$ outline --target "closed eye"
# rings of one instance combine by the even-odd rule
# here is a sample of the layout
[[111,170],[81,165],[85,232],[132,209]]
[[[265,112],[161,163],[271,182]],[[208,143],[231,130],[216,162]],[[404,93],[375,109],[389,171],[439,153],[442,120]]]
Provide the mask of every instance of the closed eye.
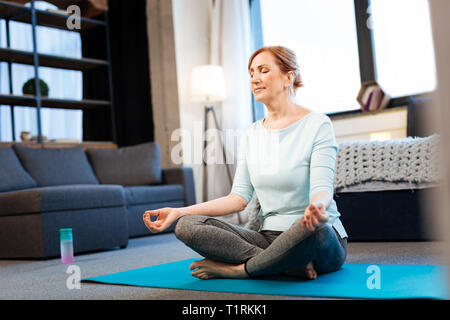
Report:
[[[267,73],[270,71],[268,70],[265,70],[261,71],[261,73]],[[253,78],[254,74],[252,73],[250,73],[250,78]]]

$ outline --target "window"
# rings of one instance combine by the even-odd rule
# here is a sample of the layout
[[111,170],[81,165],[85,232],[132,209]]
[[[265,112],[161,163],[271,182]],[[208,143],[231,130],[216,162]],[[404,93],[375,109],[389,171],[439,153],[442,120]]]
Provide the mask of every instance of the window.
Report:
[[[433,91],[436,86],[436,75],[428,0],[300,0],[250,0],[260,2],[264,46],[271,45],[281,45],[291,48],[296,52],[305,86],[297,91],[297,101],[305,107],[324,113],[335,113],[360,109],[356,99],[362,81],[376,80],[393,99]],[[401,104],[404,99],[394,99],[391,105]]]
[[398,97],[433,91],[436,86],[436,73],[428,2],[424,0],[398,0],[394,1],[384,0],[371,0],[372,28],[377,81],[391,97]]
[[[41,108],[41,119],[42,135],[50,139],[74,139],[82,142],[82,110],[72,110]],[[81,58],[81,39],[79,33],[40,26],[37,26],[37,33],[38,52],[76,58]],[[82,98],[82,72],[44,67],[39,67],[39,76],[49,85],[49,97],[56,98],[77,100]],[[37,135],[37,112],[35,108],[30,108],[14,106],[15,134],[16,140],[20,141],[20,131],[30,131],[32,135]],[[11,48],[19,50],[32,51],[32,42],[31,25],[10,20],[10,30]],[[14,95],[22,95],[22,86],[29,79],[34,77],[34,66],[12,63],[12,87]],[[11,116],[10,106],[0,106],[0,141],[12,141]],[[0,65],[0,93],[9,94],[8,64],[3,62]],[[6,47],[6,24],[5,20],[0,20],[0,47]],[[38,9],[57,8],[53,5],[36,0],[35,4]]]
[[296,52],[304,85],[297,92],[298,103],[317,112],[328,113],[348,110],[359,109],[356,99],[360,86],[360,76],[354,5],[354,0],[300,0],[261,0],[261,11],[264,45],[281,45],[291,48]]

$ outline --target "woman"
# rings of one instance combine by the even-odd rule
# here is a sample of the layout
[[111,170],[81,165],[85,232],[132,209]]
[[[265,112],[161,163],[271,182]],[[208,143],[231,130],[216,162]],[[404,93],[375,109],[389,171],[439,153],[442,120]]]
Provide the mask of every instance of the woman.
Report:
[[[339,219],[340,215],[332,198],[335,162],[337,150],[332,124],[327,116],[294,104],[295,90],[302,85],[295,53],[288,48],[277,46],[262,48],[253,53],[249,61],[249,69],[252,91],[256,100],[264,103],[267,109],[267,117],[252,124],[242,136],[234,182],[229,195],[213,200],[183,208],[165,208],[145,212],[143,217],[145,225],[153,232],[160,232],[178,220],[174,234],[188,246],[206,258],[193,262],[190,267],[193,276],[203,279],[220,277],[233,278],[244,278],[271,275],[287,275],[314,279],[320,274],[338,270],[345,261],[347,249],[347,234]],[[252,197],[253,191],[257,193],[261,208],[258,217],[262,225],[259,231],[250,230],[213,218],[243,210]],[[149,216],[157,216],[153,223]]]

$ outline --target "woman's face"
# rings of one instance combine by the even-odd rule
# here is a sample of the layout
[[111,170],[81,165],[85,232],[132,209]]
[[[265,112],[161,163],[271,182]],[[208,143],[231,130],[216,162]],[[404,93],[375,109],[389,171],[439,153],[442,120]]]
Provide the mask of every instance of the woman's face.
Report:
[[275,99],[281,95],[286,95],[290,84],[290,75],[282,73],[282,72],[276,63],[274,58],[270,52],[264,51],[255,56],[251,64],[249,71],[252,91],[256,100],[265,104]]

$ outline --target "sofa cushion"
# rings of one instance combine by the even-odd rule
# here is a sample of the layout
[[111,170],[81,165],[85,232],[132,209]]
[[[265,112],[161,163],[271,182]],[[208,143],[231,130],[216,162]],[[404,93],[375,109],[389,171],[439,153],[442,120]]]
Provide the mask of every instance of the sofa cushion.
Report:
[[123,187],[114,185],[74,185],[64,186],[52,186],[2,193],[0,195],[0,215],[15,215],[33,213],[85,209],[115,207],[125,205],[125,199]]
[[158,144],[152,142],[133,146],[114,149],[87,149],[86,152],[90,161],[101,184],[116,184],[126,186],[145,185],[161,183],[160,150]]
[[0,192],[31,188],[36,187],[37,185],[36,181],[34,181],[30,175],[25,171],[16,155],[12,149],[13,148],[7,148],[0,148]]
[[81,147],[69,148],[60,148],[42,149],[30,148],[14,145],[15,150],[24,167],[34,179],[39,186],[69,185],[74,184],[99,184],[96,178],[84,152]]
[[166,185],[144,186],[137,186],[125,187],[125,197],[128,205],[145,204],[162,202],[180,200],[184,202],[184,187],[181,185],[175,184],[173,185]]

